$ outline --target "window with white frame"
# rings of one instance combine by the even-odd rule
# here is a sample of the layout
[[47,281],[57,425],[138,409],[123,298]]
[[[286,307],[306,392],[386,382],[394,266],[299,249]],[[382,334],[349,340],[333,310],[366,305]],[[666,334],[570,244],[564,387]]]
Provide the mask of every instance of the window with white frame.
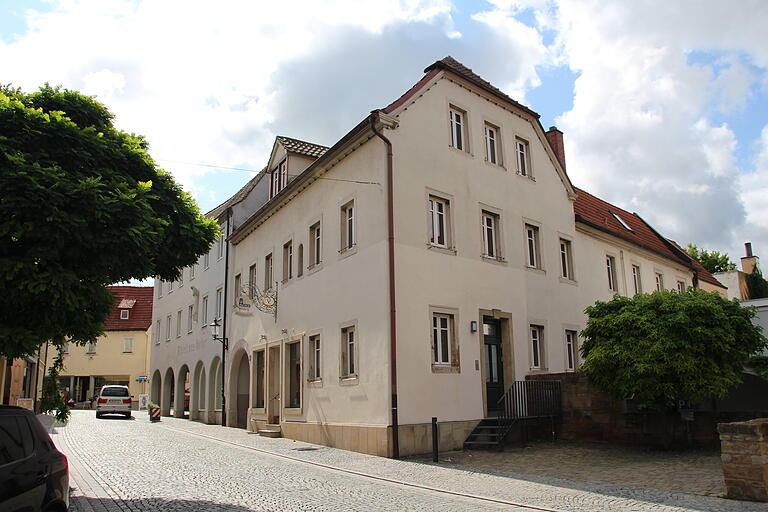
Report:
[[293,248],[292,241],[286,242],[283,247],[283,283],[293,278]]
[[190,333],[193,331],[193,306],[189,304],[188,308],[187,313],[187,332]]
[[215,317],[218,321],[222,319],[223,311],[223,289],[219,287],[216,291],[215,304]]
[[686,286],[684,281],[682,281],[678,280],[676,283],[677,291],[681,293],[684,293],[686,290]]
[[182,333],[182,311],[178,310],[177,314],[176,325],[176,336],[177,338],[181,337]]
[[182,269],[179,275],[178,284],[180,288],[183,286],[184,282],[184,269]]
[[449,209],[450,205],[449,200],[432,195],[430,195],[428,205],[429,209],[430,237],[429,241],[431,245],[438,247],[450,248],[449,233]]
[[286,187],[288,179],[287,159],[285,159],[272,171],[271,175],[270,198],[276,196],[282,189]]
[[195,278],[195,274],[196,264],[192,264],[189,268],[189,277],[190,281],[194,279]]
[[606,268],[607,272],[608,284],[609,289],[615,292],[618,291],[617,277],[616,268],[616,264],[615,257],[611,256],[606,256]]
[[451,138],[451,146],[462,151],[467,151],[466,122],[466,112],[452,106],[449,110],[449,114]]
[[158,298],[162,298],[163,294],[163,281],[157,278],[156,277],[158,284],[158,291],[157,296]]
[[225,235],[224,234],[223,229],[219,231],[219,236],[217,239],[217,259],[219,259],[223,258],[224,254],[224,239]]
[[515,145],[517,165],[517,171],[519,175],[530,177],[531,175],[530,163],[529,146],[527,141],[518,137],[515,140]]
[[321,224],[319,220],[309,228],[310,254],[309,268],[312,268],[320,264],[322,260],[321,255],[322,255]]
[[356,350],[357,348],[356,331],[354,326],[349,326],[341,329],[341,377],[344,378],[353,377],[357,375],[356,363]]
[[432,313],[432,361],[434,365],[441,366],[449,366],[453,364],[452,353],[454,342],[454,318],[452,314],[436,313]]
[[94,354],[96,351],[96,344],[91,342],[88,342],[86,346],[86,353],[89,354]]
[[353,200],[341,207],[341,250],[342,252],[353,248],[356,244],[355,206]]
[[241,274],[239,273],[235,276],[234,281],[234,288],[233,293],[235,305],[238,302],[241,291]]
[[492,164],[498,165],[502,165],[501,158],[499,128],[486,122],[484,126],[484,132],[486,151],[486,161]]
[[561,238],[559,241],[560,255],[561,277],[565,279],[572,280],[574,279],[572,253],[572,241]]
[[577,363],[577,353],[578,348],[577,337],[577,332],[572,330],[566,330],[565,332],[566,366],[566,370],[571,371],[575,370]]
[[540,269],[541,268],[539,233],[539,227],[529,224],[525,224],[526,248],[526,265],[530,268]]
[[642,284],[640,270],[640,266],[632,264],[632,276],[634,292],[636,294],[642,293]]
[[209,268],[210,256],[210,252],[206,252],[203,257],[203,264],[204,270],[207,270]]
[[166,319],[166,341],[170,341],[171,339],[171,327],[172,319],[171,315],[168,315]]
[[134,347],[134,339],[131,337],[126,337],[124,338],[123,339],[122,348],[122,352],[125,353],[133,353]]
[[249,297],[253,299],[255,294],[256,278],[256,264],[254,264],[249,267]]
[[297,277],[301,277],[303,275],[304,261],[304,251],[303,244],[299,244],[298,248],[297,261]]
[[120,319],[123,320],[128,320],[130,316],[130,310],[126,309],[122,309],[121,311],[120,309]]
[[543,359],[543,327],[536,325],[530,325],[530,338],[531,360],[531,369],[540,369],[544,368]]
[[173,280],[168,282],[168,293],[172,293],[174,290],[174,286],[175,280],[174,282]]
[[264,291],[268,290],[272,288],[273,275],[272,274],[273,268],[272,255],[271,253],[265,256],[264,273]]
[[492,212],[483,210],[481,213],[483,256],[496,259],[501,259],[499,236],[500,230],[500,219],[499,215]]
[[316,381],[321,379],[321,338],[319,334],[316,334],[309,337],[309,354],[308,377],[309,381]]
[[160,343],[161,331],[161,321],[159,318],[156,322],[155,333],[155,343],[156,345]]
[[201,307],[201,311],[200,315],[201,319],[201,327],[205,327],[207,325],[208,317],[208,297],[207,295],[202,298]]
[[656,290],[659,291],[663,290],[664,288],[663,276],[662,274],[657,272],[656,274],[655,272],[655,280]]

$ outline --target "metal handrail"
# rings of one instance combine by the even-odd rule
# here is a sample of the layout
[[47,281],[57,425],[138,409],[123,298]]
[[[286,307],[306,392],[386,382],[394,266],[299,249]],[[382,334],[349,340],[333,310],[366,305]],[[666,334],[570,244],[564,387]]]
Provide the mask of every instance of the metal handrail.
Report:
[[498,401],[499,409],[497,420],[500,426],[504,427],[501,438],[506,437],[518,421],[524,419],[548,417],[554,417],[562,415],[562,402],[560,381],[531,380],[515,381]]

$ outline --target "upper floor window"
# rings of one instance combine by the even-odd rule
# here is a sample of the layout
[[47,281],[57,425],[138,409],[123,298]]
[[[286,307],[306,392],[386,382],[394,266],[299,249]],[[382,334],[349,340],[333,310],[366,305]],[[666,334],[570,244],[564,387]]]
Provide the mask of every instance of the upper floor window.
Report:
[[248,274],[249,280],[248,294],[250,298],[254,298],[255,291],[254,291],[256,284],[256,264],[252,264],[249,268]]
[[655,272],[655,280],[656,290],[659,291],[663,290],[664,288],[663,276],[662,274],[657,272],[656,274]]
[[572,251],[572,244],[570,240],[566,240],[561,238],[559,243],[560,247],[561,278],[573,280],[574,276],[573,272]]
[[518,137],[515,140],[516,151],[517,169],[518,174],[525,176],[531,176],[530,164],[529,145],[527,141]]
[[173,292],[174,288],[174,281],[169,281],[168,284],[168,293],[169,293]]
[[467,150],[466,137],[466,113],[458,108],[452,107],[449,110],[450,127],[451,135],[451,146],[457,149],[465,151]]
[[223,317],[223,289],[219,287],[216,291],[215,304],[215,318],[219,320]]
[[203,264],[204,270],[207,270],[209,267],[210,253],[208,252],[207,251],[204,255],[203,260]]
[[321,380],[321,343],[320,334],[309,336],[309,374],[308,376],[309,380]]
[[219,236],[217,240],[217,259],[221,259],[224,255],[224,235],[223,231],[220,231]]
[[615,292],[618,291],[617,277],[616,270],[616,262],[614,256],[606,256],[606,263],[608,282],[609,289]]
[[297,277],[301,277],[303,275],[304,257],[304,251],[303,244],[299,244],[298,248],[297,261]]
[[264,266],[265,270],[264,277],[264,290],[268,290],[272,288],[272,283],[273,279],[272,274],[273,266],[272,259],[272,255],[270,252],[265,258],[265,262]]
[[492,164],[501,165],[501,157],[499,137],[499,128],[488,123],[486,123],[484,127],[484,132],[486,151],[486,161]]
[[182,287],[184,282],[184,273],[183,269],[182,269],[179,276],[178,283],[179,287]]
[[640,267],[637,265],[632,265],[632,275],[634,292],[635,294],[642,293],[642,285],[640,271]]
[[123,339],[123,343],[122,352],[125,353],[132,353],[134,349],[134,341],[132,337],[126,337],[124,338]]
[[529,268],[535,268],[539,269],[541,268],[539,241],[539,227],[527,224],[525,225],[526,241],[526,263]]
[[193,329],[193,306],[189,304],[187,314],[187,333],[191,333]]
[[287,159],[284,159],[272,172],[270,187],[270,198],[276,196],[287,184],[288,178]]
[[96,344],[91,342],[88,342],[86,346],[86,353],[89,354],[94,354],[96,351]]
[[160,333],[161,327],[161,321],[159,318],[156,322],[155,331],[155,345],[159,344],[160,340],[161,332]]
[[204,327],[207,325],[208,315],[208,297],[207,295],[202,298],[201,307],[201,311],[200,315],[201,319],[201,326]]
[[321,224],[319,221],[312,225],[309,230],[310,250],[310,262],[309,264],[310,268],[320,264],[322,260],[321,255],[322,244],[321,243]]
[[429,197],[430,244],[432,245],[445,248],[449,247],[449,208],[450,204],[449,200],[431,195]]
[[355,207],[354,201],[351,201],[341,207],[341,251],[349,250],[356,245]]
[[293,249],[292,240],[283,245],[283,282],[287,281],[293,278]]
[[341,377],[351,377],[356,376],[356,344],[355,327],[353,326],[342,328],[341,333],[342,342],[341,353]]
[[123,320],[128,320],[130,315],[130,310],[126,309],[122,309],[121,311],[120,309],[120,319]]
[[192,280],[195,278],[195,274],[196,264],[192,264],[189,268],[189,279]]
[[163,294],[163,281],[159,279],[157,279],[158,285],[158,291],[157,296],[158,298],[162,298]]
[[498,259],[502,256],[500,255],[499,232],[499,215],[483,210],[481,214],[483,247],[483,256]]
[[182,333],[182,312],[180,309],[177,313],[176,328],[176,336],[177,338],[181,337]]
[[166,341],[170,341],[171,337],[171,325],[172,319],[171,315],[167,315],[166,322]]

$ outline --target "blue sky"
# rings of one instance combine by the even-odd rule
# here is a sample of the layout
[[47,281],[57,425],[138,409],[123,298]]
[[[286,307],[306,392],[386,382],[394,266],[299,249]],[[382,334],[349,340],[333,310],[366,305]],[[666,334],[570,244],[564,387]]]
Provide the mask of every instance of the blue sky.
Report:
[[218,2],[213,10],[208,2],[175,0],[4,0],[0,5],[0,80],[31,90],[47,81],[95,95],[116,113],[118,127],[147,135],[153,156],[195,196],[203,210],[211,209],[239,188],[253,174],[180,163],[187,162],[256,169],[263,167],[275,135],[282,134],[331,145],[373,108],[387,104],[420,78],[423,68],[449,53],[539,114],[545,128],[554,124],[565,132],[568,171],[575,184],[642,216],[675,240],[727,251],[738,260],[744,241],[752,241],[756,251],[768,255],[768,54],[764,31],[768,23],[768,3],[758,0],[734,2],[711,0],[703,10],[699,1],[627,0],[607,4],[594,0],[397,1],[299,0],[289,5],[233,0]]

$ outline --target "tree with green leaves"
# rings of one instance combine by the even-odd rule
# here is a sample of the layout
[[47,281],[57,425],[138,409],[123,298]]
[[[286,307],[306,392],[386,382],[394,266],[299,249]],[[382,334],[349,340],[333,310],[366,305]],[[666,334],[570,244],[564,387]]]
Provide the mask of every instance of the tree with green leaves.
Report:
[[697,246],[689,242],[685,250],[688,254],[690,256],[697,261],[707,270],[712,273],[722,272],[734,270],[736,269],[736,265],[730,261],[729,255],[715,251],[710,251],[698,248]]
[[106,318],[113,305],[113,296],[105,287],[113,283],[156,276],[168,280],[177,278],[182,268],[195,262],[200,255],[206,253],[218,235],[217,222],[202,215],[193,199],[163,170],[158,168],[148,153],[145,138],[115,129],[113,114],[93,98],[65,89],[45,85],[38,92],[27,94],[8,86],[0,87],[0,282],[5,283],[0,299],[0,356],[17,357],[34,353],[40,345],[50,340],[57,346],[65,340],[77,344],[93,343],[102,334]]
[[767,346],[768,341],[761,333],[761,328],[753,323],[754,309],[742,307],[737,301],[729,301],[717,294],[691,288],[687,292],[663,291],[626,297],[617,295],[609,302],[599,301],[586,309],[588,323],[582,334],[585,339],[581,349],[584,362],[580,370],[597,389],[616,398],[633,397],[640,410],[651,411],[669,410],[679,398],[695,403],[723,396],[741,381],[742,370],[747,359]]
[[768,281],[766,281],[758,265],[755,265],[751,273],[745,274],[748,296],[749,299],[759,299],[768,297]]

